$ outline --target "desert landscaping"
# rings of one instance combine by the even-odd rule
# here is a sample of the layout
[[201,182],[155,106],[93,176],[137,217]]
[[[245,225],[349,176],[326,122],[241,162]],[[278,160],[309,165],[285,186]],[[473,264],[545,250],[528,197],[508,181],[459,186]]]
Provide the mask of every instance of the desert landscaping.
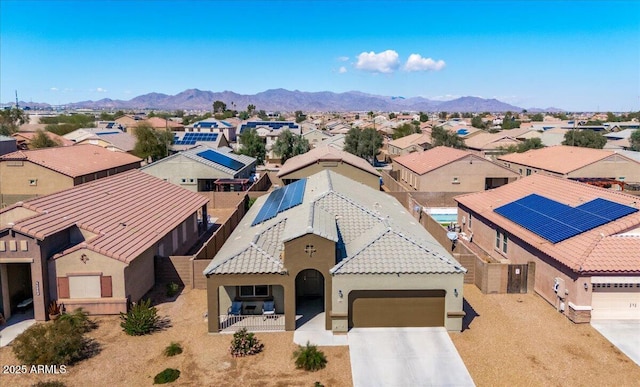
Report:
[[[87,334],[99,344],[99,353],[68,368],[65,375],[2,375],[2,385],[29,386],[41,381],[60,380],[68,386],[153,385],[153,376],[167,367],[181,370],[181,377],[172,385],[312,386],[317,382],[327,386],[352,386],[352,380],[348,346],[321,347],[328,359],[327,367],[315,373],[295,368],[292,354],[297,347],[293,342],[293,332],[260,332],[255,335],[264,345],[264,351],[254,356],[234,358],[228,352],[232,334],[207,334],[205,317],[206,295],[205,290],[184,290],[176,299],[158,303],[159,315],[169,319],[171,326],[147,336],[131,337],[122,332],[117,317],[94,317],[99,327]],[[469,307],[465,330],[461,333],[449,333],[477,386],[516,385],[607,385],[626,386],[635,385],[640,378],[640,368],[612,345],[588,324],[576,325],[566,319],[535,294],[503,295],[483,295],[475,286],[465,285],[465,299]],[[185,352],[173,357],[165,357],[162,350],[172,342],[180,342]],[[0,350],[1,365],[19,364],[8,345]],[[159,292],[155,299],[163,299]]]

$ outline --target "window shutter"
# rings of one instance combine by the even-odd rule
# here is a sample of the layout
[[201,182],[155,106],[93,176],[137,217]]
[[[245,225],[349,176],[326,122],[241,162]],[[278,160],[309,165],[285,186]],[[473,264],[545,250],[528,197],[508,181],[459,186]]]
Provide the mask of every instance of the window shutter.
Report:
[[58,277],[57,279],[58,291],[58,298],[70,298],[69,283],[69,278],[67,277]]
[[103,298],[108,297],[112,297],[112,277],[110,276],[102,276],[101,279],[101,295]]

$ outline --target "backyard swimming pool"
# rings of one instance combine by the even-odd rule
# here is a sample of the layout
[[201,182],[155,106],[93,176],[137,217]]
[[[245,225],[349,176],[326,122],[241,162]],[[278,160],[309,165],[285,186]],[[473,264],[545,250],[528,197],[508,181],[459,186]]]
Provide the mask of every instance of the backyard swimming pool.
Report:
[[457,208],[455,207],[443,207],[441,208],[426,208],[425,211],[428,214],[439,223],[445,225],[452,223],[456,223],[458,219]]

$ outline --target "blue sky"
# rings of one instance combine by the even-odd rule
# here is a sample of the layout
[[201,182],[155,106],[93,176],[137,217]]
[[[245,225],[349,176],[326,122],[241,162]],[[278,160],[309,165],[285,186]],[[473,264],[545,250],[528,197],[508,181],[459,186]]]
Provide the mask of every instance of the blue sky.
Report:
[[464,96],[494,98],[523,107],[557,107],[569,110],[594,111],[640,111],[640,1],[368,1],[182,1],[48,1],[0,0],[0,101],[12,102],[16,88],[22,100],[59,104],[100,98],[127,99],[150,92],[175,94],[189,88],[252,94],[277,87],[291,90],[343,92],[353,90],[380,95],[448,99]]

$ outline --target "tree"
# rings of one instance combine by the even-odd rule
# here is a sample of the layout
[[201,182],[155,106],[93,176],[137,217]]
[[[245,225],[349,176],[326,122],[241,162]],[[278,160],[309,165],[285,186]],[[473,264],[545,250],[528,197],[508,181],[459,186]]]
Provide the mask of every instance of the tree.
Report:
[[393,133],[392,138],[395,139],[401,138],[411,134],[420,133],[419,126],[417,131],[415,127],[413,124],[405,123],[395,128]]
[[420,122],[427,122],[429,120],[429,116],[426,114],[422,112],[419,113],[420,117]]
[[438,114],[438,117],[441,119],[445,119],[446,121],[448,114],[448,113],[444,111]]
[[139,123],[135,130],[135,134],[137,141],[133,153],[137,156],[146,160],[156,161],[168,156],[170,146],[173,142],[174,137],[172,132],[168,131],[155,131],[148,123]]
[[216,113],[222,113],[226,111],[227,109],[227,107],[225,103],[221,101],[217,100],[213,103],[213,112]]
[[115,114],[111,114],[107,112],[101,112],[99,116],[99,120],[104,121],[112,121],[116,119],[116,115]]
[[465,149],[466,147],[462,138],[461,138],[456,134],[450,132],[439,126],[433,128],[431,133],[433,146],[444,146],[451,147],[459,149]]
[[185,113],[185,111],[180,109],[174,112],[174,116],[176,117],[180,117],[180,118],[184,117]]
[[296,135],[288,130],[283,130],[278,137],[273,146],[273,152],[281,158],[282,164],[292,157],[305,153],[309,150],[309,144],[308,140],[300,135]]
[[636,151],[640,151],[640,129],[636,129],[631,135],[629,140],[631,148],[631,150]]
[[381,152],[379,150],[382,145],[382,137],[375,129],[369,128],[362,130],[355,128],[350,129],[345,138],[345,145],[344,150],[369,161],[372,165],[374,164],[375,156]]
[[598,149],[602,149],[606,143],[606,139],[601,133],[591,130],[570,130],[565,133],[564,138],[563,145],[582,147]]
[[295,121],[296,123],[300,123],[306,120],[307,117],[306,116],[302,111],[298,110],[299,111],[295,111]]
[[266,110],[261,110],[259,111],[258,112],[258,117],[263,121],[268,121],[269,119],[269,117],[265,111]]
[[485,129],[486,127],[486,125],[480,116],[474,116],[471,121],[471,125],[476,128]]
[[501,124],[502,129],[506,129],[506,130],[510,129],[519,128],[521,123],[521,122],[516,120],[517,116],[512,113],[513,112],[507,111],[504,116],[502,126]]
[[36,134],[30,144],[30,147],[35,149],[42,148],[54,147],[62,145],[59,142],[59,141],[51,139],[44,130],[36,130]]
[[263,164],[266,156],[266,149],[265,144],[263,140],[258,134],[255,128],[249,130],[245,130],[240,136],[240,140],[241,146],[238,153],[245,155],[256,158],[258,164]]
[[534,149],[539,149],[544,147],[540,138],[530,138],[523,141],[517,145],[512,145],[506,148],[502,148],[505,153],[523,153],[529,150]]
[[390,120],[392,120],[396,118],[398,116],[395,113],[391,112],[388,116]]
[[457,112],[455,112],[451,114],[451,118],[460,118],[460,114]]
[[238,118],[242,120],[248,120],[250,118],[250,114],[246,111],[242,111],[238,113]]
[[256,106],[252,104],[249,104],[247,107],[247,111],[250,116],[252,116],[256,109]]
[[544,116],[540,113],[536,113],[530,117],[532,121],[537,122],[542,122],[544,120]]
[[0,113],[0,135],[10,136],[12,134],[18,131],[19,127],[24,124],[28,121],[28,116],[23,110],[16,108],[1,110]]

